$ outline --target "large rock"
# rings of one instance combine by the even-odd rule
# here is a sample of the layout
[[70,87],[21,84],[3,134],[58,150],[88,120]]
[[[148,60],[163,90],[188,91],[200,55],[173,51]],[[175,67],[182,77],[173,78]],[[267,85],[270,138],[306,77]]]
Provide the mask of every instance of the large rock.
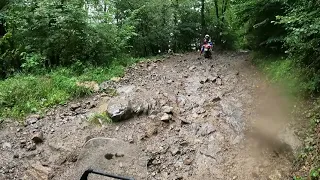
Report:
[[42,132],[38,132],[34,134],[33,134],[32,138],[31,138],[34,143],[39,144],[37,143],[42,143],[44,139],[43,137],[43,133]]
[[173,111],[173,107],[169,106],[164,106],[163,105],[162,110],[164,113],[171,114]]
[[6,150],[10,150],[12,147],[12,145],[10,143],[6,142],[5,141],[2,145],[2,148]]
[[107,111],[108,114],[113,121],[119,121],[128,119],[132,117],[133,115],[133,113],[130,101],[122,97],[115,97],[108,102]]
[[172,118],[172,116],[166,113],[164,114],[163,115],[160,120],[164,122],[169,122]]

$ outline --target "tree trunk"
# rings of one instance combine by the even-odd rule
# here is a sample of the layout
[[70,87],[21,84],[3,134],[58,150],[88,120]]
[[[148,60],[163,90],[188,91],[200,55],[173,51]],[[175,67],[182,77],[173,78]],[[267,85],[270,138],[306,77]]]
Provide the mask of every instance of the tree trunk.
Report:
[[216,15],[217,20],[219,21],[219,13],[218,0],[214,0],[215,7]]
[[174,0],[174,5],[173,3],[174,9],[174,31],[175,29],[174,33],[173,42],[170,42],[174,44],[173,45],[172,49],[175,53],[177,49],[177,36],[178,20],[178,16],[179,4],[179,0]]
[[222,16],[221,21],[224,22],[225,18],[225,12],[226,12],[229,0],[224,0],[223,3],[222,12]]
[[0,19],[0,38],[4,36],[6,33],[5,28],[3,24],[6,22],[3,21],[2,23]]
[[204,31],[206,31],[205,26],[205,11],[204,13],[205,5],[205,1],[203,0],[201,0],[201,25],[202,35],[203,37],[206,32]]
[[107,10],[107,4],[108,3],[104,2],[104,11],[106,14]]

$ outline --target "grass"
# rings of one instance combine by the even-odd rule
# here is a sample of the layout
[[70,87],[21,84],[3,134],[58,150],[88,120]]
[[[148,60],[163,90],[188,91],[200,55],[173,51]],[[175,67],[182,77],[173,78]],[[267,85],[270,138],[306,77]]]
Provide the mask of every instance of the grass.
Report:
[[269,56],[255,55],[254,60],[255,65],[265,73],[268,78],[272,82],[277,84],[281,86],[287,96],[288,95],[294,97],[304,97],[309,95],[313,88],[312,80],[311,82],[306,78],[304,70],[297,68],[292,60],[283,57],[275,56]]
[[91,94],[92,90],[82,87],[76,85],[77,82],[92,81],[99,83],[109,80],[113,77],[120,77],[124,75],[124,71],[126,67],[146,59],[128,58],[119,59],[107,66],[95,67],[86,67],[76,68],[72,67],[68,68],[58,68],[45,73],[30,74],[20,73],[4,80],[0,81],[0,120],[7,118],[19,120],[23,120],[24,117],[32,113],[41,113],[46,109],[60,104],[64,104],[73,99],[85,96]]
[[88,120],[90,122],[94,124],[102,126],[101,125],[104,123],[112,123],[112,121],[110,117],[108,116],[106,112],[102,112],[104,113],[97,113],[92,115]]

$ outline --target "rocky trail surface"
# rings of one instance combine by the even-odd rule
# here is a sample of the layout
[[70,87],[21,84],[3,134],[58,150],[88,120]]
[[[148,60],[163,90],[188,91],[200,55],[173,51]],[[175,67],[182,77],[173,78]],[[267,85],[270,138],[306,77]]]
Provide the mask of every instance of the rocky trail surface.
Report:
[[[243,180],[248,179],[277,180],[290,179],[290,173],[292,157],[296,150],[300,145],[294,133],[294,129],[285,128],[289,117],[283,101],[262,79],[248,60],[248,54],[231,52],[222,54],[214,54],[212,59],[204,59],[194,54],[177,55],[162,59],[137,64],[127,69],[126,75],[117,82],[107,82],[100,85],[100,89],[106,92],[98,93],[92,97],[50,110],[43,116],[34,115],[27,118],[24,127],[17,123],[10,122],[3,124],[0,133],[0,179],[33,179],[37,180],[56,179],[79,179],[83,170],[90,166],[112,173],[134,177],[138,179],[166,179],[170,180],[187,179],[204,179]],[[104,122],[107,118],[103,116],[103,112],[107,112],[116,123],[108,123]],[[114,138],[94,141],[98,137]],[[108,95],[115,88],[114,96]],[[120,162],[116,158],[124,160],[127,164]],[[103,162],[109,164],[108,169]]]

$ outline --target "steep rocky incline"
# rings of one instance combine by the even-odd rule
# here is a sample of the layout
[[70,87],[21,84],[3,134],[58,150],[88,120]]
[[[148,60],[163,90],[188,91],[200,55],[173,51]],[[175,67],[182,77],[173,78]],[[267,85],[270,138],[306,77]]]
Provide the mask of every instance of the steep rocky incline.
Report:
[[[50,110],[43,117],[36,115],[28,117],[24,126],[14,123],[4,123],[0,133],[0,168],[0,179],[34,179],[38,180],[53,179],[79,179],[83,170],[90,166],[96,167],[100,164],[102,170],[112,173],[135,177],[139,179],[269,179],[289,179],[292,155],[299,146],[299,142],[291,129],[281,133],[285,138],[278,137],[279,128],[284,129],[286,123],[278,124],[283,119],[291,119],[285,115],[278,121],[276,113],[284,111],[277,95],[268,93],[269,87],[255,71],[248,60],[248,54],[231,52],[233,53],[214,54],[212,59],[203,59],[194,54],[177,55],[155,61],[140,63],[128,69],[125,76],[118,82],[107,82],[100,85],[100,89],[108,91],[116,89],[116,96],[111,96],[106,93],[101,92],[92,97]],[[116,123],[106,123],[107,118],[103,116],[103,112],[107,112]],[[112,162],[114,166],[103,169],[103,161]],[[94,142],[95,137],[109,137],[117,140],[104,139]],[[123,159],[128,164],[119,163],[116,158]],[[269,98],[279,100],[266,103]],[[254,126],[259,123],[261,119],[263,126]],[[96,117],[97,122],[93,120],[96,115],[102,115]],[[88,148],[84,154],[83,147]],[[261,114],[260,109],[266,110]]]

